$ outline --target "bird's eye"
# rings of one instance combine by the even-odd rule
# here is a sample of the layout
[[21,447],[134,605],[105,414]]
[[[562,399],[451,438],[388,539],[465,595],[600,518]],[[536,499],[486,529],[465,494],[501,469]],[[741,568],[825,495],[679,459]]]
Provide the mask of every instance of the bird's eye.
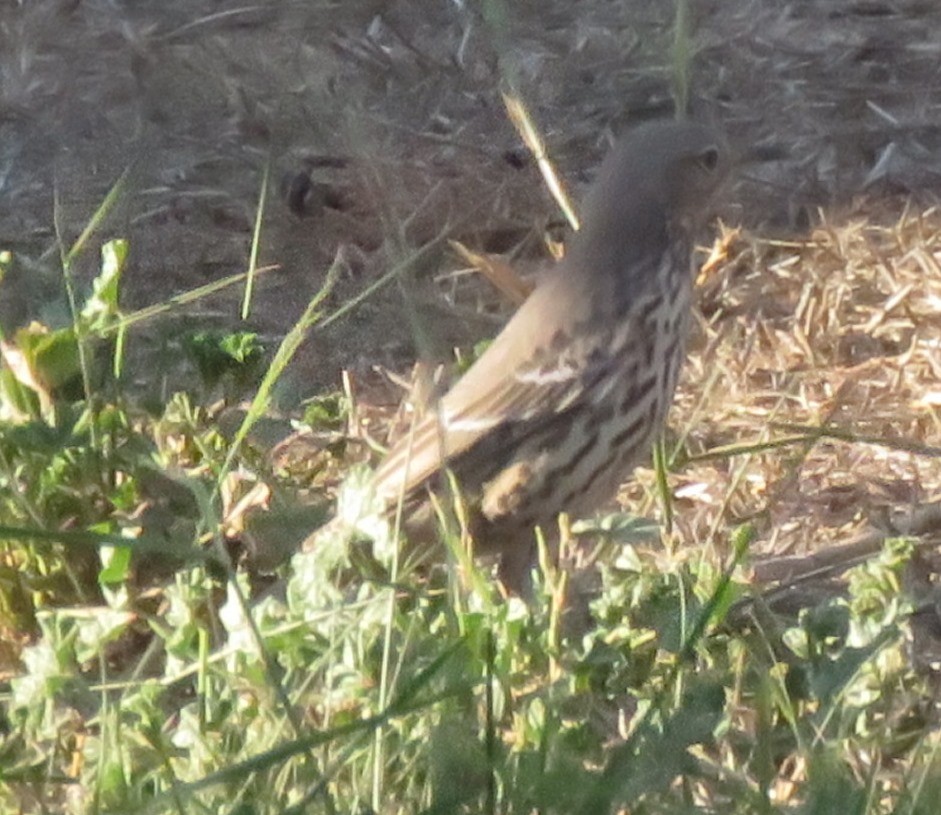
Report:
[[715,147],[709,147],[698,155],[698,161],[701,167],[706,170],[711,172],[716,170],[719,162],[719,150]]

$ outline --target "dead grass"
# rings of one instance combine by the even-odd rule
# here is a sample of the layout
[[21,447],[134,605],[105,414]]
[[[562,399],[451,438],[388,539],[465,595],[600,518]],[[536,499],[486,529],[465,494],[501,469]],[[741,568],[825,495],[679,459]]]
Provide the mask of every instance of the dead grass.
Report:
[[[725,232],[726,259],[701,286],[701,320],[672,416],[672,426],[683,431],[692,461],[673,476],[679,538],[688,545],[720,544],[731,525],[751,521],[760,533],[752,551],[764,554],[809,551],[842,539],[884,511],[933,499],[941,490],[938,417],[939,325],[934,317],[941,292],[941,214],[934,207],[921,211],[910,205],[895,217],[876,201],[866,201],[854,214],[838,221],[821,215],[819,224],[804,241],[765,240],[751,233]],[[625,499],[638,498],[652,482],[651,474],[641,473],[637,486],[626,489]],[[814,428],[829,427],[857,441],[814,436]],[[721,449],[764,444],[768,449],[733,454]]]

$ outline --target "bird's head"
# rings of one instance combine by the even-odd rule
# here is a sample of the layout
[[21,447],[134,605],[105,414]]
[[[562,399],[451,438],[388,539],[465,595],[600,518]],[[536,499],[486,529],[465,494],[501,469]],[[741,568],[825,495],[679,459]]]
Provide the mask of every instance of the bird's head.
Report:
[[712,129],[700,123],[670,120],[642,125],[617,142],[601,165],[582,207],[582,228],[573,240],[566,258],[586,273],[606,275],[613,271],[632,270],[640,258],[659,257],[679,230],[689,233],[704,221],[710,211],[710,200],[726,178],[732,165],[731,153],[724,139]]
[[724,139],[715,131],[703,124],[686,121],[662,121],[641,125],[617,143],[599,168],[597,179],[585,203],[584,215],[586,224],[590,225],[593,218],[599,216],[603,222],[606,213],[617,212],[623,220],[644,220],[643,216],[638,218],[638,209],[657,209],[669,219],[703,215],[710,200],[727,177],[732,164],[731,153]]

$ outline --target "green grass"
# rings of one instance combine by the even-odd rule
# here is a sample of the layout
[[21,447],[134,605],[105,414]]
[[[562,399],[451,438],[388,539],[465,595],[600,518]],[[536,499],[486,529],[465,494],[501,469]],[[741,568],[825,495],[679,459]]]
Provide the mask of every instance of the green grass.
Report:
[[[253,367],[258,395],[234,434],[222,435],[214,415],[193,401],[201,389],[258,359],[250,338],[200,338],[193,393],[174,393],[158,412],[140,410],[123,394],[117,328],[128,321],[118,307],[120,245],[109,245],[93,294],[74,293],[73,323],[50,333],[13,334],[9,344],[25,350],[39,336],[57,337],[69,353],[51,354],[57,375],[46,374],[47,355],[29,356],[33,378],[5,367],[4,418],[0,426],[0,623],[4,636],[0,731],[0,810],[25,812],[488,812],[501,813],[692,812],[930,812],[939,780],[930,683],[912,669],[905,638],[907,607],[898,588],[911,548],[898,544],[853,573],[848,597],[831,599],[788,619],[758,604],[742,617],[748,531],[729,543],[738,554],[724,565],[704,556],[670,559],[630,543],[632,527],[610,519],[595,526],[612,539],[591,599],[562,601],[564,581],[549,568],[530,603],[497,601],[488,580],[461,582],[444,568],[417,575],[336,538],[281,564],[276,590],[269,593],[250,559],[233,561],[231,544],[239,537],[226,512],[257,483],[274,492],[268,519],[291,536],[286,508],[303,502],[296,477],[273,472],[250,438],[274,382],[301,335],[328,315],[319,307],[328,285],[264,371]],[[336,426],[333,413],[319,408],[308,415]],[[104,303],[85,324],[94,296]]]

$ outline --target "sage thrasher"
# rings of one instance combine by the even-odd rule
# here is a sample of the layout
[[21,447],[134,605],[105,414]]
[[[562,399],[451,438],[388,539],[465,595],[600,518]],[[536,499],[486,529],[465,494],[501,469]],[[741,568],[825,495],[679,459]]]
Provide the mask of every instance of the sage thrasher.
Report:
[[604,161],[582,207],[582,228],[572,238],[563,258],[546,275],[485,352],[462,377],[388,453],[374,474],[373,488],[392,514],[400,504],[406,535],[428,534],[433,495],[446,502],[455,483],[476,553],[500,555],[500,579],[510,591],[524,591],[535,552],[535,526],[551,537],[556,532],[559,512],[582,518],[610,499],[633,467],[648,455],[669,408],[685,353],[684,347],[691,310],[693,230],[705,219],[709,200],[725,176],[729,162],[725,143],[709,128],[692,122],[664,122],[642,125],[617,144]]

